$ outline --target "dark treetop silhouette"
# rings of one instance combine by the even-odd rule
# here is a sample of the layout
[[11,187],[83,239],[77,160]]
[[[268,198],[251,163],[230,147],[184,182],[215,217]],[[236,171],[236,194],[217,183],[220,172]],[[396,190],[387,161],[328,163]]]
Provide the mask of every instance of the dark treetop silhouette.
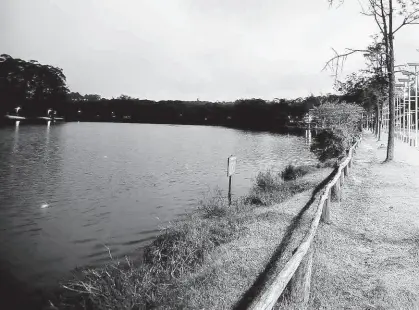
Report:
[[292,99],[275,99],[271,101],[266,101],[262,99],[240,99],[233,102],[223,102],[167,100],[157,101],[133,98],[123,94],[119,98],[105,99],[99,95],[93,94],[82,95],[76,92],[69,92],[66,83],[66,78],[62,69],[47,65],[40,64],[36,61],[26,61],[3,54],[0,59],[0,111],[2,115],[16,113],[15,107],[20,107],[19,115],[30,117],[44,116],[48,109],[54,110],[68,121],[104,121],[127,122],[185,124],[210,125],[218,125],[257,130],[279,130],[288,126],[295,126],[302,121],[305,113],[325,99],[344,101],[346,96],[329,95]]

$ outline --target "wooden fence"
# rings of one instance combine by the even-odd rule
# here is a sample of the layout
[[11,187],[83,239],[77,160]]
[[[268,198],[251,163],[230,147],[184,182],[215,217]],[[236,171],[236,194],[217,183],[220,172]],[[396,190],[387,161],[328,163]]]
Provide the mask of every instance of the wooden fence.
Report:
[[353,164],[353,156],[362,138],[360,137],[354,145],[349,149],[348,154],[344,161],[340,164],[333,179],[325,186],[312,222],[309,229],[298,248],[294,251],[292,256],[278,275],[275,276],[273,282],[268,286],[263,288],[257,296],[253,300],[247,309],[252,310],[268,310],[272,309],[287,286],[290,282],[290,296],[292,300],[300,304],[300,309],[304,309],[307,306],[309,298],[313,252],[311,245],[316,233],[320,220],[326,223],[330,223],[330,210],[331,200],[340,201],[341,197],[341,190],[345,179],[348,175]]

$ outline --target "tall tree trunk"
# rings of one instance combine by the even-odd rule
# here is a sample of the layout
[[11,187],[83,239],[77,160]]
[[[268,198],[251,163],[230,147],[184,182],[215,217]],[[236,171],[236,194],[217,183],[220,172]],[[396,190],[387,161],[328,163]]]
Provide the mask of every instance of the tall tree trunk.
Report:
[[389,21],[388,42],[389,50],[387,56],[389,58],[387,64],[388,66],[389,84],[389,129],[387,151],[387,156],[385,161],[388,162],[392,161],[394,158],[394,140],[395,118],[394,96],[395,90],[395,82],[394,63],[393,30],[392,23],[393,11],[392,4],[392,0],[389,0]]
[[376,103],[377,115],[377,137],[379,142],[381,138],[381,134],[382,118],[382,112],[380,108],[380,103],[378,102]]
[[372,117],[373,120],[372,127],[373,125],[372,129],[375,136],[376,134],[376,137],[378,132],[377,130],[378,126],[377,128],[378,121],[377,123],[377,115],[376,111],[373,115],[373,119]]

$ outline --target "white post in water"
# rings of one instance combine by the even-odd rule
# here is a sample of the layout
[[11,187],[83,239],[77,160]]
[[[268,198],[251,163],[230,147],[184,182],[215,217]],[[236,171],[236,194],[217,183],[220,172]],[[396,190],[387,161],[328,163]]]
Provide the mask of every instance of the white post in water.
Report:
[[231,204],[231,184],[232,176],[235,172],[236,164],[236,157],[235,157],[231,155],[228,159],[227,171],[227,175],[229,178],[229,186],[228,195],[229,207]]

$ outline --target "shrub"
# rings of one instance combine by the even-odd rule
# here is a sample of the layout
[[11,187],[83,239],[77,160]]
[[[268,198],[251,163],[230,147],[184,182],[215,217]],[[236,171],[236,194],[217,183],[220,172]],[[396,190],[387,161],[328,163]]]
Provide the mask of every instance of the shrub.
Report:
[[282,171],[281,176],[281,177],[284,181],[295,180],[303,176],[309,172],[311,168],[308,166],[295,166],[291,164],[290,164]]
[[344,154],[355,141],[357,136],[360,134],[361,114],[362,109],[358,106],[354,104],[330,102],[324,102],[313,110],[313,116],[320,125],[323,128],[319,134],[314,137],[311,147],[311,151],[314,152],[320,161],[324,162],[331,159],[335,159]]
[[310,148],[312,152],[314,152],[320,161],[324,162],[331,159],[337,158],[342,155],[349,144],[346,137],[344,135],[339,129],[334,131],[327,129],[322,131],[314,138]]
[[311,187],[312,186],[308,182],[294,181],[290,181],[288,182],[282,183],[276,187],[269,190],[262,190],[257,187],[255,187],[251,190],[250,194],[246,197],[245,202],[255,205],[268,206],[276,203],[280,203],[290,198],[294,195],[298,193],[302,192]]
[[333,158],[317,164],[317,168],[337,168],[339,164],[339,163],[338,159],[334,158]]
[[263,191],[267,191],[272,190],[279,187],[283,183],[281,179],[279,178],[278,174],[272,171],[273,170],[268,170],[265,172],[259,172],[255,180],[255,187],[259,190]]

